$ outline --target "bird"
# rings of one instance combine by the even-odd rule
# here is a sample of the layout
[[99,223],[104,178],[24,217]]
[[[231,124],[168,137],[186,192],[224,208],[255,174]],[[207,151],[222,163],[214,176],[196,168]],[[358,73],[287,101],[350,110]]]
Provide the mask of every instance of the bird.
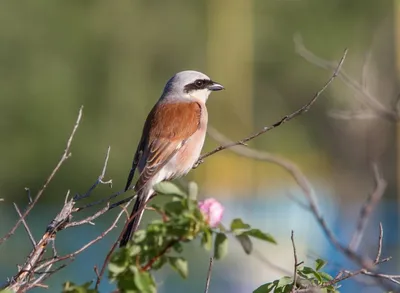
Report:
[[206,102],[211,92],[223,90],[224,86],[212,80],[206,74],[193,70],[186,70],[177,73],[167,81],[161,96],[148,115],[143,127],[142,134],[135,153],[125,188],[126,192],[130,187],[137,168],[139,172],[139,177],[134,187],[137,197],[127,226],[120,239],[120,247],[125,247],[138,228],[147,202],[155,194],[154,187],[158,183],[175,179],[186,175],[197,161],[200,155],[205,139],[208,121],[208,114],[206,106]]

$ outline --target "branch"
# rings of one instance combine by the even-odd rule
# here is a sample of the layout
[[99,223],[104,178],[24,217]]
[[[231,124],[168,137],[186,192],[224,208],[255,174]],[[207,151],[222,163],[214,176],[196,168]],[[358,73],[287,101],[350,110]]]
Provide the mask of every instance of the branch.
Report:
[[89,197],[93,191],[99,184],[103,184],[108,185],[111,187],[112,187],[112,179],[111,179],[107,181],[103,181],[108,163],[110,151],[111,147],[109,146],[107,150],[107,151],[103,167],[102,171],[95,183],[93,184],[85,194],[81,195],[77,194],[74,198],[75,201],[81,200],[81,199]]
[[[241,145],[237,145],[229,149],[232,152],[238,155],[243,157],[261,161],[269,162],[277,165],[283,168],[288,171],[303,191],[304,193],[311,194],[313,193],[312,186],[308,179],[297,165],[291,161],[278,155],[262,151],[257,150]],[[231,140],[230,140],[216,129],[211,126],[208,126],[207,134],[219,143],[223,145],[227,145],[232,144]]]
[[42,269],[42,268],[54,263],[59,262],[63,260],[69,259],[73,259],[74,257],[82,252],[94,244],[102,239],[112,230],[116,227],[118,221],[124,212],[124,208],[126,208],[130,203],[130,202],[126,204],[126,205],[117,216],[116,218],[110,226],[98,236],[77,250],[72,253],[59,257],[50,260],[43,263],[39,266],[38,265],[37,270]]
[[[67,142],[67,144],[63,154],[62,155],[60,160],[49,176],[46,181],[33,200],[28,206],[25,211],[8,233],[0,239],[0,245],[15,233],[15,232],[18,227],[24,220],[36,204],[50,183],[65,161],[71,156],[70,149],[74,136],[79,125],[81,120],[83,110],[83,106],[81,106],[76,122],[74,126],[71,134]],[[29,194],[30,197],[30,193]]]
[[362,208],[358,219],[357,228],[355,232],[349,245],[349,248],[354,251],[357,251],[366,228],[369,219],[372,212],[381,199],[385,191],[387,186],[387,182],[383,179],[381,174],[376,164],[374,164],[373,169],[376,187],[369,197],[367,199]]
[[206,282],[206,285],[204,293],[208,293],[211,277],[212,270],[214,257],[210,257],[209,265],[208,270]]
[[[354,98],[359,102],[368,106],[372,110],[384,118],[390,121],[397,121],[399,118],[397,114],[394,110],[388,109],[382,104],[380,103],[378,98],[373,96],[366,90],[364,82],[365,82],[365,65],[363,71],[363,85],[353,80],[345,71],[346,70],[341,70],[338,76],[347,86],[355,92]],[[335,67],[335,63],[324,59],[316,55],[305,47],[301,35],[297,34],[294,37],[295,51],[302,57],[309,62],[321,68],[328,69],[330,70]],[[367,58],[366,63],[369,62]]]
[[297,276],[297,269],[299,265],[297,255],[296,248],[294,240],[294,233],[292,229],[291,234],[291,240],[293,249],[294,261],[294,266],[293,279],[293,283],[291,293],[295,293],[296,292]]
[[[22,222],[28,235],[31,242],[34,247],[36,246],[36,242],[26,222],[24,218],[22,221]],[[14,207],[18,214],[21,219],[22,217],[22,215],[16,203],[14,203]]]
[[243,139],[225,145],[221,145],[213,150],[200,156],[193,168],[197,168],[198,166],[204,162],[204,159],[216,153],[235,146],[244,145],[249,141],[277,127],[308,111],[313,105],[317,100],[321,94],[322,94],[338,75],[345,60],[347,53],[348,49],[345,49],[343,54],[331,77],[329,79],[318,92],[316,92],[312,99],[306,104],[299,109],[292,113],[285,116],[278,121],[271,125],[263,127],[261,130]]
[[[55,242],[56,234],[62,230],[72,227],[87,224],[94,224],[91,222],[111,209],[109,201],[107,205],[92,215],[78,221],[71,222],[72,214],[80,210],[74,207],[77,202],[73,199],[69,199],[69,190],[65,198],[64,204],[61,210],[47,227],[45,232],[39,242],[35,244],[33,249],[26,259],[25,263],[14,277],[2,287],[11,289],[15,291],[25,292],[27,290],[34,287],[57,271],[65,267],[67,263],[50,272],[52,265],[58,262],[68,260],[72,262],[76,256],[103,238],[114,228],[123,211],[117,217],[112,225],[100,235],[76,251],[58,258],[55,246]],[[50,242],[53,244],[53,258],[46,260],[42,260],[45,251]],[[108,148],[102,172],[97,181],[107,183],[102,181],[105,175],[110,149]],[[41,273],[41,277],[34,279],[37,273]],[[30,240],[34,243],[33,236]],[[119,203],[113,203],[114,207]],[[25,230],[29,231],[27,225]],[[25,224],[24,220],[21,221]]]

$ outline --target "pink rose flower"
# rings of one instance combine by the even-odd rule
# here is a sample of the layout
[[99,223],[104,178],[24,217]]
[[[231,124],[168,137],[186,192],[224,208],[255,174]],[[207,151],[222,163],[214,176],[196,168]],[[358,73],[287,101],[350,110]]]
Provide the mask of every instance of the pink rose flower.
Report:
[[200,210],[205,217],[209,225],[213,228],[218,226],[223,216],[224,208],[221,203],[220,203],[216,200],[212,198],[208,198],[203,201],[198,201],[198,206]]

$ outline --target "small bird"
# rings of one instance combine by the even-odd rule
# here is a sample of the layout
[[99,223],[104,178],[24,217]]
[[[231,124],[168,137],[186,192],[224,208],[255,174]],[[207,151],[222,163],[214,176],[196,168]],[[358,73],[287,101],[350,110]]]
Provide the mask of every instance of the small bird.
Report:
[[129,189],[137,167],[140,173],[134,188],[137,196],[131,215],[131,219],[120,241],[120,247],[125,246],[139,226],[147,202],[155,193],[153,187],[164,180],[172,180],[187,174],[199,158],[205,139],[208,120],[206,102],[211,92],[225,89],[222,85],[213,81],[205,74],[195,71],[183,71],[176,74],[168,81],[160,98],[148,115],[143,128],[142,135],[137,148],[124,191]]

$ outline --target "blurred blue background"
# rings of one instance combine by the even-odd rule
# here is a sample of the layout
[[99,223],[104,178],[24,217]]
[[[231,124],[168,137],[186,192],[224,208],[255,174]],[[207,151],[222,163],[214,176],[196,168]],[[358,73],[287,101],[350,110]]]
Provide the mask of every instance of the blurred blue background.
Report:
[[[300,33],[307,49],[328,60],[339,60],[345,47],[350,50],[343,68],[387,109],[394,109],[398,98],[400,1],[347,0],[325,1],[318,0],[156,1],[39,1],[2,1],[0,12],[0,197],[0,235],[4,235],[18,218],[11,203],[16,202],[21,209],[27,204],[26,187],[36,194],[62,154],[80,106],[84,105],[84,115],[71,149],[73,155],[62,168],[27,220],[36,238],[40,238],[49,222],[58,213],[68,189],[73,194],[86,191],[100,173],[107,146],[112,146],[106,177],[114,180],[113,190],[101,185],[90,200],[103,198],[113,191],[123,188],[145,117],[159,96],[166,81],[176,72],[187,69],[201,70],[226,87],[226,91],[211,95],[208,104],[210,124],[232,139],[238,139],[275,121],[305,104],[330,76],[332,71],[319,68],[296,53],[292,36]],[[343,118],[343,111],[371,113],[365,99],[338,78],[309,112],[251,142],[248,146],[288,158],[300,167],[314,186],[320,206],[329,225],[343,244],[350,241],[361,206],[374,187],[371,162],[379,162],[388,185],[382,201],[370,218],[359,252],[375,257],[380,221],[385,230],[383,256],[393,256],[394,260],[383,265],[382,270],[389,273],[399,272],[399,232],[400,124],[373,113],[364,119]],[[225,223],[238,216],[255,226],[274,235],[280,244],[274,246],[256,242],[256,253],[247,257],[235,241],[231,240],[229,257],[214,266],[210,292],[251,292],[260,285],[292,272],[293,260],[290,231],[294,229],[299,258],[309,264],[319,257],[327,259],[329,272],[333,274],[344,268],[357,268],[342,257],[327,241],[312,216],[287,195],[302,198],[301,191],[287,172],[277,165],[239,157],[227,150],[213,156],[184,179],[198,182],[202,197],[215,197],[226,206]],[[160,292],[204,292],[209,255],[194,244],[186,247],[190,265],[190,278],[184,281],[167,268],[156,275]],[[50,292],[59,292],[63,282],[70,280],[79,283],[96,278],[92,266],[101,264],[107,251],[119,233],[119,227],[47,282]],[[15,235],[0,248],[0,280],[5,280],[16,273],[18,264],[22,264],[32,247],[21,225]],[[57,234],[57,247],[60,254],[71,252],[95,237],[108,227],[118,210],[98,218],[95,226],[81,226]],[[366,278],[344,281],[340,292],[382,292]],[[208,137],[204,150],[210,150],[218,144]],[[100,292],[110,292],[113,286],[104,281]],[[146,220],[155,215],[147,213]]]

